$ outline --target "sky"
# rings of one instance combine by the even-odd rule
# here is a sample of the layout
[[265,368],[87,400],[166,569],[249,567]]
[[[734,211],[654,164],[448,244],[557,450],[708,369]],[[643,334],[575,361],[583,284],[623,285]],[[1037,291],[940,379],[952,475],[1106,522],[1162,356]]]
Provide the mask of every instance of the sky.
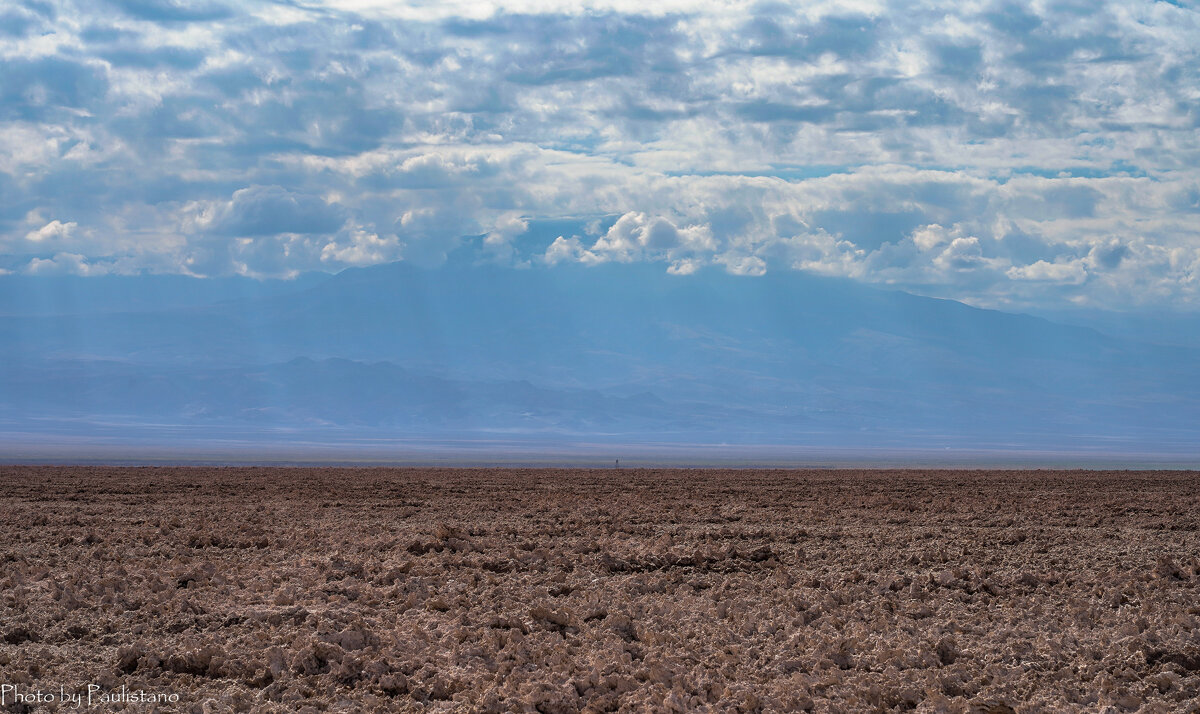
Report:
[[1200,14],[1194,2],[634,2],[357,2],[92,1],[16,0],[0,9],[0,271],[33,275],[170,274],[278,278],[398,261],[436,267],[466,244],[475,262],[532,270],[567,263],[648,263],[671,275],[713,267],[741,276],[797,270],[998,308],[1200,309]]

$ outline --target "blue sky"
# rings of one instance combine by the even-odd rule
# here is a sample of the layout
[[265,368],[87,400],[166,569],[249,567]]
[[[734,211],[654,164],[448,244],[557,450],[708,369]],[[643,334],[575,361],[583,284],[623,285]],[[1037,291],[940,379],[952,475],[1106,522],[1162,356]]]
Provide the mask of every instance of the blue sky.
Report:
[[1198,309],[1200,286],[1200,13],[1191,2],[924,3],[906,2],[719,3],[567,2],[183,2],[132,0],[81,3],[16,1],[0,12],[0,268],[9,273],[87,275],[153,273],[279,277],[401,260],[437,266],[469,236],[477,237],[473,260],[522,268],[567,263],[650,263],[683,275],[711,265],[738,274],[799,270],[1002,308]]

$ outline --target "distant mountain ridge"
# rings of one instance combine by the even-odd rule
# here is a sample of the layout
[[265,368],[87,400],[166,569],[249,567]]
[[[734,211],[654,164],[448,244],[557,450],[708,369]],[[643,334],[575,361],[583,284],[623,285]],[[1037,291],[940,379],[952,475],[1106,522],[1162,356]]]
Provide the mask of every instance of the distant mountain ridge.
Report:
[[0,276],[0,356],[7,366],[0,378],[0,432],[68,427],[84,434],[92,423],[184,425],[196,430],[269,425],[289,430],[362,429],[384,435],[534,435],[551,440],[586,437],[665,441],[842,444],[904,443],[935,448],[942,444],[984,443],[1024,448],[1103,442],[1149,448],[1200,441],[1200,352],[1189,347],[1156,345],[1043,320],[795,272],[742,278],[713,269],[676,277],[653,265],[556,266],[525,269],[449,265],[430,270],[396,263],[271,284],[151,276],[108,279],[119,288],[100,295],[93,278],[58,278],[40,285],[35,278]]

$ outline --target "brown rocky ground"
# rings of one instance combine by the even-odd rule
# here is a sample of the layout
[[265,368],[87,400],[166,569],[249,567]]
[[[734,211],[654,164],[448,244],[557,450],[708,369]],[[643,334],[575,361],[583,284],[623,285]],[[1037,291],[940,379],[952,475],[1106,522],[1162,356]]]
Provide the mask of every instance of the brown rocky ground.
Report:
[[[21,693],[99,689],[179,695],[179,704],[104,704],[98,710],[161,711],[989,711],[1200,711],[1200,474],[1175,472],[1090,472],[350,469],[0,467],[0,681]],[[71,711],[64,703],[11,703],[7,711]]]

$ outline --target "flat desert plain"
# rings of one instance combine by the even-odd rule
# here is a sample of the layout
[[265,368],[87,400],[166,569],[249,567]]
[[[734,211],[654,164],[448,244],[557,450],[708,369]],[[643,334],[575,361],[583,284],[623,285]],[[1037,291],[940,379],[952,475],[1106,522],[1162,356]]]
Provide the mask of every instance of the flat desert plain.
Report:
[[7,711],[74,711],[71,695],[93,696],[93,710],[225,712],[477,711],[484,712],[667,711],[1200,712],[1200,475],[1194,472],[176,468],[9,467],[0,467],[0,673]]

